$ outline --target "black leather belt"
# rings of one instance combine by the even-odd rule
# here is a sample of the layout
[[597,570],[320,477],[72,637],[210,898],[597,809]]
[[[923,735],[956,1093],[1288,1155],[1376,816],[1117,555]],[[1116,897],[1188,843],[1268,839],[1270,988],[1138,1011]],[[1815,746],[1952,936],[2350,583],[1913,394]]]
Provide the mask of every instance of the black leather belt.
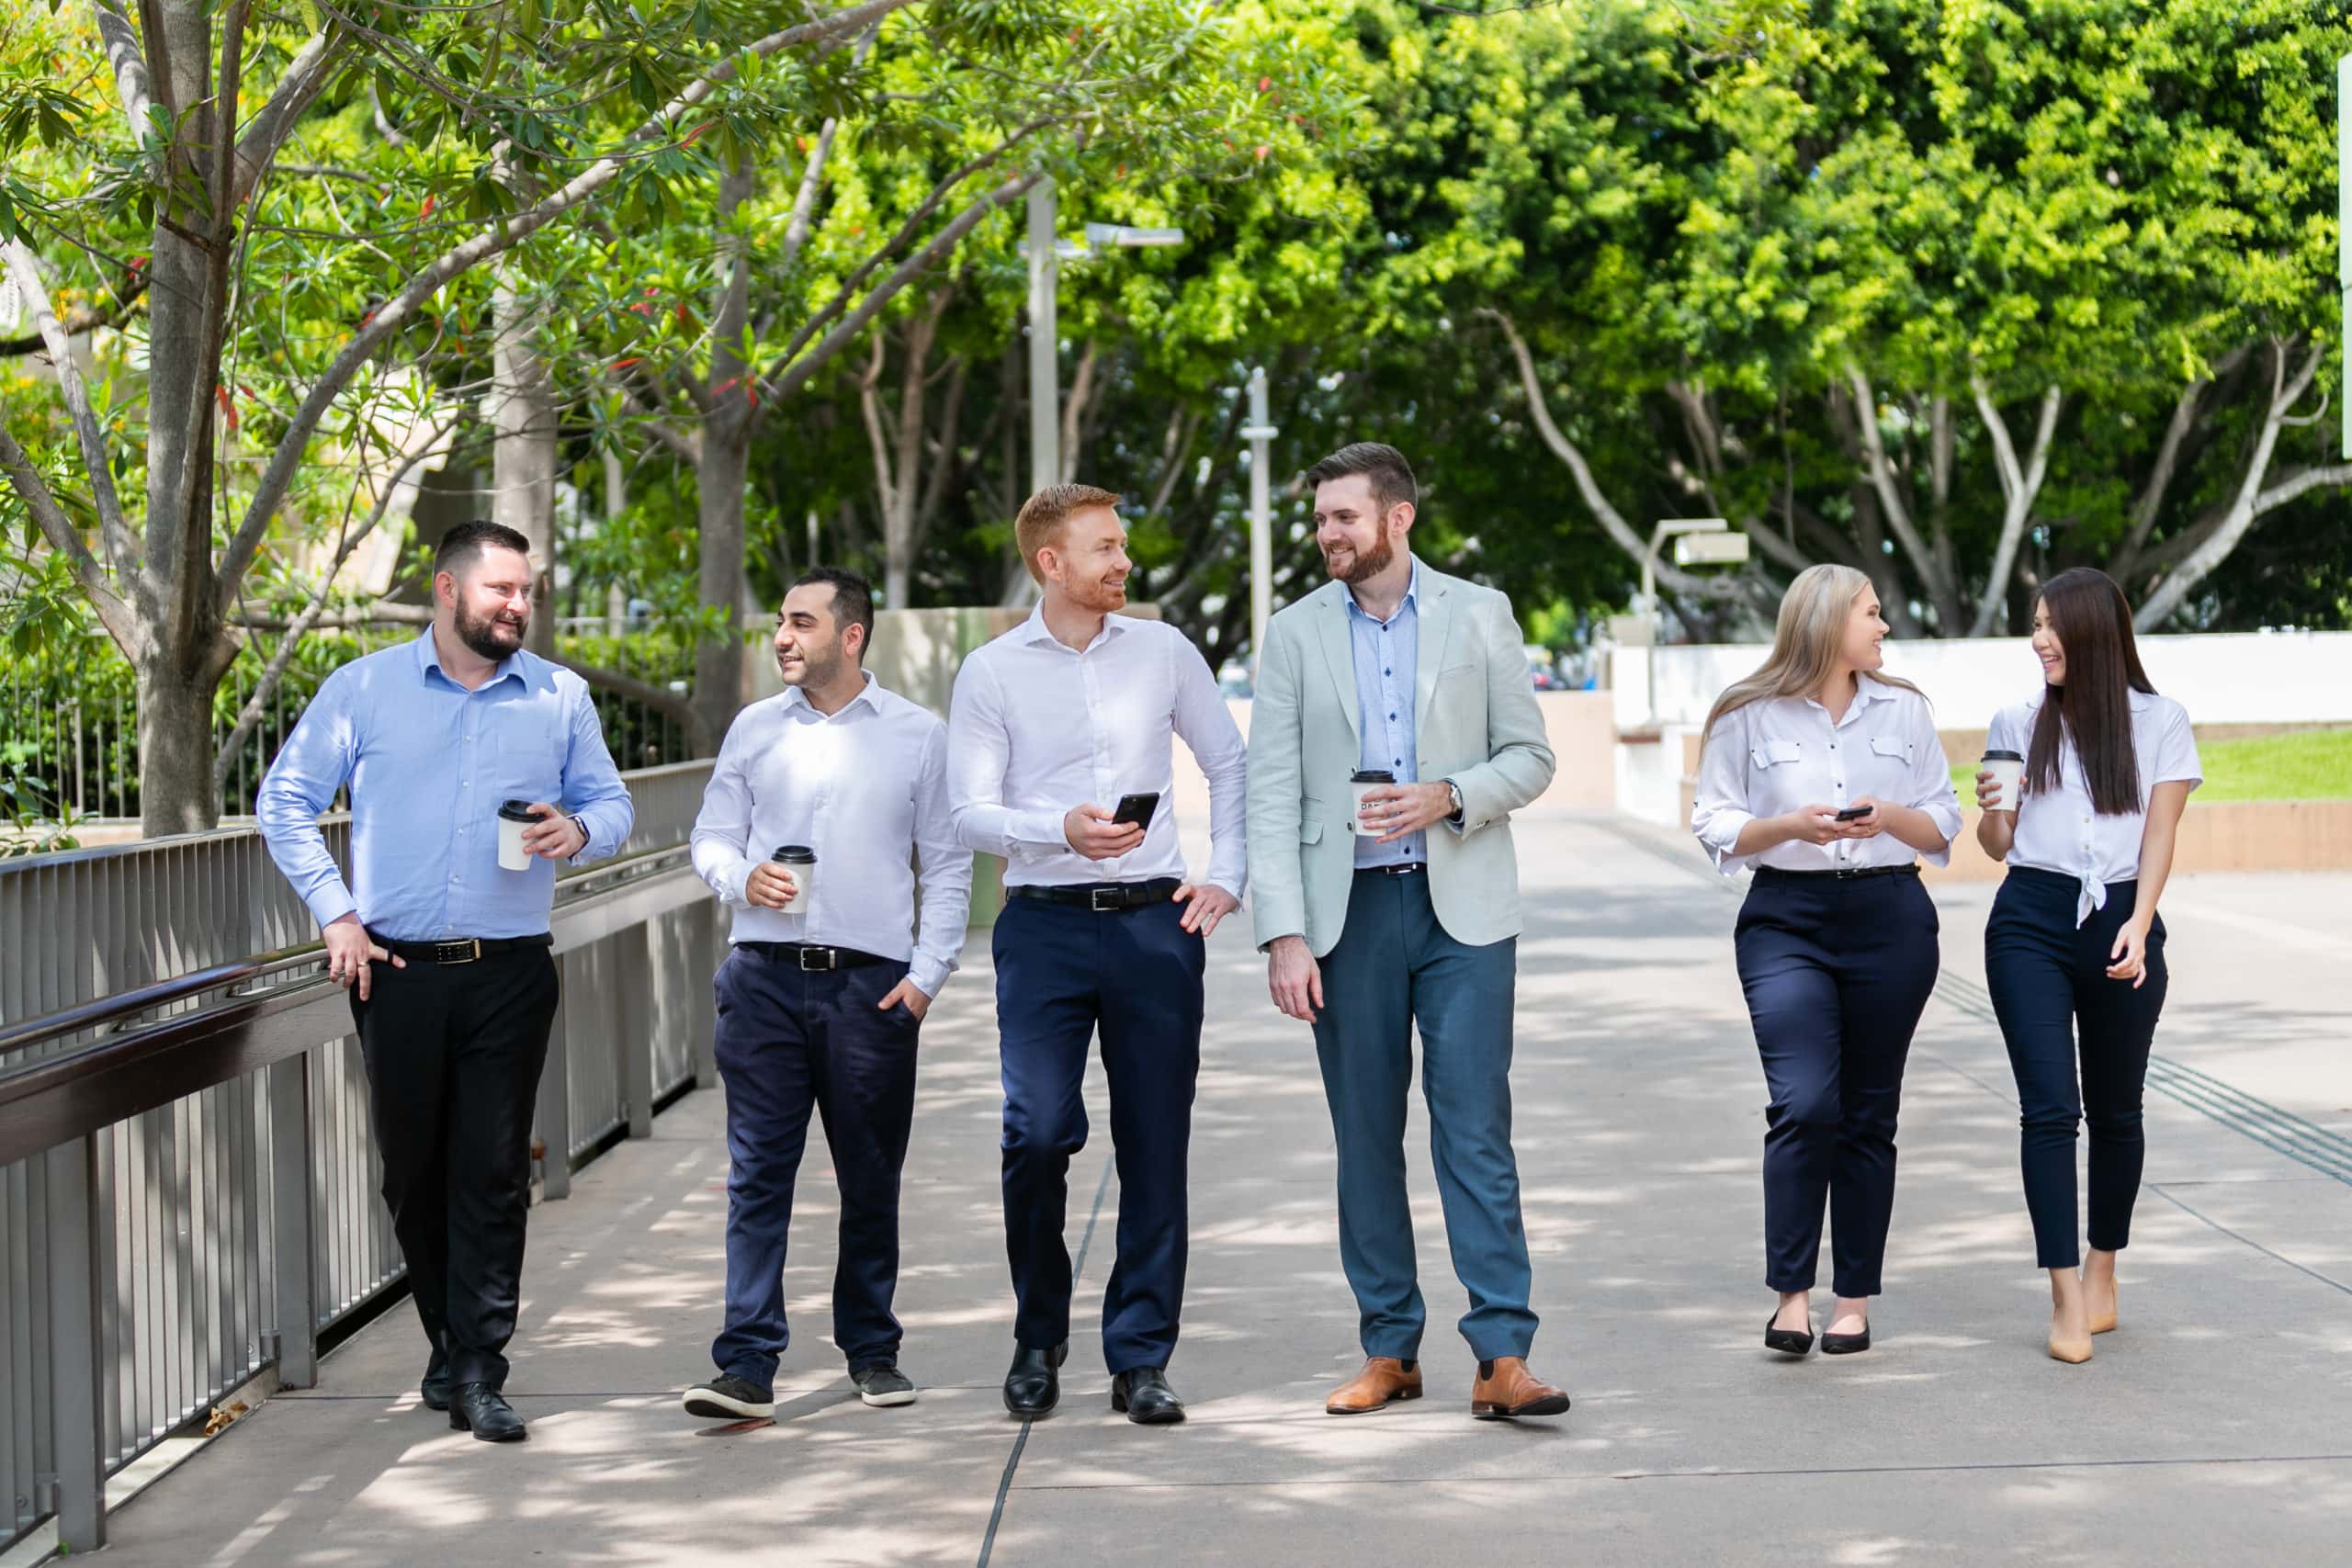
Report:
[[1770,877],[1808,881],[1818,880],[1853,880],[1889,875],[1918,875],[1919,868],[1917,863],[1899,865],[1861,866],[1853,868],[1797,871],[1770,866],[1757,866],[1754,874],[1758,881]]
[[784,942],[746,942],[736,944],[808,973],[826,973],[862,967],[891,961],[878,955],[854,949]]
[[515,951],[549,948],[552,942],[551,934],[491,939],[469,938],[422,942],[396,941],[370,932],[370,939],[391,954],[408,961],[443,965],[462,964]]
[[1422,874],[1426,869],[1424,863],[1411,862],[1403,862],[1379,865],[1356,867],[1356,875],[1383,875],[1397,877]]
[[1170,899],[1182,884],[1177,878],[1160,878],[1144,882],[1071,886],[1013,885],[1006,889],[1008,897],[1037,900],[1105,912],[1117,912]]

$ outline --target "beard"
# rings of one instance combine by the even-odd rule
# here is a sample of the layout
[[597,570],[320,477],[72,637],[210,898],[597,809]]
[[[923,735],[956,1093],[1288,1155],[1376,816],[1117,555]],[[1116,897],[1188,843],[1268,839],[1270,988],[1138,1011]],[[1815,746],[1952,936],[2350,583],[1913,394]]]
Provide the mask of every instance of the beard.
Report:
[[1332,550],[1327,547],[1322,549],[1328,573],[1351,587],[1357,586],[1388,568],[1396,558],[1393,543],[1384,531],[1368,552],[1353,552],[1350,564],[1343,569],[1334,561]]
[[1091,613],[1109,614],[1125,606],[1128,601],[1125,580],[1105,578],[1082,586],[1073,585],[1068,590],[1069,598],[1080,607]]
[[779,676],[786,686],[822,689],[833,683],[842,668],[842,657],[837,644],[821,650],[802,647],[797,649],[798,663],[788,668],[782,654],[776,655]]
[[529,615],[514,617],[503,611],[486,617],[475,618],[460,604],[455,608],[454,629],[461,643],[481,658],[500,662],[521,647],[529,626]]

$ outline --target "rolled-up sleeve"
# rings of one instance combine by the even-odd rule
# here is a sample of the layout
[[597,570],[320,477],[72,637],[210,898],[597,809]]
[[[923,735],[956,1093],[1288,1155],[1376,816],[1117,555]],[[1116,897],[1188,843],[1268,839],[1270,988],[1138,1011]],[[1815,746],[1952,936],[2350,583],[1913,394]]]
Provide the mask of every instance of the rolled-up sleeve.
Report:
[[354,678],[340,669],[323,682],[291,734],[277,754],[257,792],[255,812],[259,831],[275,863],[322,928],[357,908],[356,902],[325,843],[317,820],[353,775],[358,746],[353,713]]
[[2156,749],[2154,771],[2149,775],[2151,784],[2187,781],[2193,791],[2202,783],[2201,761],[2194,739],[2193,727],[2185,707],[2177,702],[2168,702]]
[[1010,741],[1001,682],[981,659],[971,658],[959,670],[954,690],[949,725],[947,763],[951,821],[956,840],[967,848],[1014,861],[1029,860],[1068,847],[1061,811],[1049,809],[1017,810],[1005,804],[1005,783],[1010,756]]
[[594,701],[583,682],[575,694],[571,716],[569,748],[563,775],[564,806],[569,812],[578,816],[586,828],[589,841],[571,863],[582,865],[617,854],[633,831],[634,807],[632,798],[608,750]]
[[1922,700],[1912,705],[1907,738],[1911,746],[1911,797],[1905,804],[1929,817],[1945,840],[1941,851],[1920,851],[1923,859],[1939,867],[1950,863],[1951,843],[1962,829],[1962,816],[1949,762],[1928,705]]
[[1734,852],[1742,830],[1756,818],[1747,801],[1747,730],[1745,710],[1737,710],[1721,719],[1704,741],[1696,782],[1690,826],[1695,837],[1709,852],[1721,874],[1729,877],[1751,863],[1756,857]]
[[928,996],[935,998],[955,968],[967,934],[974,852],[958,841],[950,818],[947,777],[947,736],[944,726],[933,728],[924,745],[916,785],[914,837],[921,886],[920,924],[909,978]]

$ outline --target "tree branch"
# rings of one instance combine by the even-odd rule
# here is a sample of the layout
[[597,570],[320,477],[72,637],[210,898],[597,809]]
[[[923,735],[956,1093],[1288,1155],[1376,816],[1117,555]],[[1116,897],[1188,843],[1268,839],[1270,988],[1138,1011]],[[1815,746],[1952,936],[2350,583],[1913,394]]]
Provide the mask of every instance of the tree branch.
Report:
[[[1480,313],[1496,321],[1505,333],[1512,351],[1533,422],[1544,445],[1568,468],[1581,497],[1614,543],[1637,564],[1648,557],[1646,544],[1600,490],[1581,450],[1562,432],[1551,415],[1531,351],[1509,316],[1492,308],[1480,308]],[[1674,592],[1704,598],[1722,599],[1735,596],[1739,592],[1731,579],[1701,577],[1685,571],[1662,559],[1655,564],[1656,580]]]
[[10,239],[0,253],[23,300],[32,312],[35,329],[47,345],[90,480],[100,524],[101,543],[112,570],[128,581],[138,570],[138,553],[114,483],[107,447],[62,324],[58,320],[33,254],[21,240]]
[[763,59],[797,44],[820,41],[871,26],[914,0],[864,0],[829,16],[768,35],[695,80],[624,139],[619,151],[599,159],[531,209],[492,221],[471,237],[445,252],[413,276],[399,292],[369,316],[299,405],[286,432],[257,480],[243,518],[220,558],[216,584],[223,607],[233,603],[244,573],[279,506],[318,424],[362,365],[450,280],[523,242],[569,211],[590,201],[629,165],[628,150],[672,130],[676,121],[738,75],[734,59],[745,52]]
[[0,423],[0,469],[26,502],[45,540],[67,558],[78,584],[92,603],[103,625],[127,652],[144,645],[136,616],[107,582],[106,574],[63,512],[30,457],[4,424]]
[[[143,269],[127,279],[125,288],[102,309],[79,310],[61,322],[62,332],[68,339],[120,324],[148,290],[149,279]],[[48,342],[38,330],[13,339],[0,339],[0,358],[48,351]]]
[[[338,25],[312,36],[292,60],[269,97],[236,140],[230,206],[241,208],[282,145],[325,85],[349,47],[350,34]],[[223,126],[224,144],[232,128]]]
[[119,0],[93,0],[92,8],[97,28],[115,74],[118,96],[133,143],[142,143],[152,129],[150,112],[154,104],[153,84],[138,37]]
[[1978,609],[1969,630],[1970,637],[1989,636],[1996,617],[2007,599],[2008,584],[2023,534],[2045,477],[2054,428],[2064,400],[2061,389],[2054,384],[2047,388],[2041,400],[2033,448],[2022,469],[2007,423],[1981,374],[1972,374],[1972,388],[1976,406],[1991,434],[2006,502],[2003,525]]
[[1854,424],[1862,447],[1867,477],[1880,502],[1882,514],[1932,601],[1944,601],[1946,586],[1939,564],[1913,521],[1887,456],[1878,421],[1876,393],[1858,362],[1847,366],[1848,381],[1854,400]]
[[557,651],[544,655],[549,661],[578,675],[592,686],[645,705],[691,728],[695,718],[689,699],[664,687],[599,666],[588,664]]

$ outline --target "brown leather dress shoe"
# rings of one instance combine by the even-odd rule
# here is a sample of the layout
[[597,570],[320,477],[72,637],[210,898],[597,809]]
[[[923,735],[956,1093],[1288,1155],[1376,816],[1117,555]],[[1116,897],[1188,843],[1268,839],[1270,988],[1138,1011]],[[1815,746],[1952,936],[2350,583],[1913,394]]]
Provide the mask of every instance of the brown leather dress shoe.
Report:
[[1354,1415],[1377,1411],[1395,1402],[1419,1398],[1423,1393],[1422,1377],[1417,1362],[1408,1362],[1394,1358],[1372,1357],[1354,1378],[1333,1392],[1326,1404],[1327,1415]]
[[1473,1391],[1471,1411],[1477,1419],[1495,1419],[1557,1416],[1570,1409],[1569,1394],[1535,1378],[1521,1358],[1510,1357],[1480,1362]]

